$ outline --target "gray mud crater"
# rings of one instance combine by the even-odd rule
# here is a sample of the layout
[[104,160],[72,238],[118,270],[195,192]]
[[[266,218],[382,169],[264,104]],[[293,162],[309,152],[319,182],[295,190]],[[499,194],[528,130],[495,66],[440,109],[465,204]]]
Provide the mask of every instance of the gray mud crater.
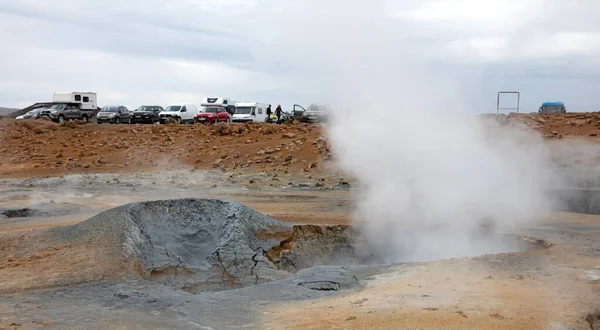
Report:
[[[304,269],[320,265],[364,265],[372,256],[359,254],[355,248],[357,235],[350,226],[291,225],[272,219],[238,203],[206,199],[177,199],[172,200],[132,203],[101,213],[77,225],[51,229],[55,236],[67,242],[84,242],[104,240],[98,244],[109,248],[105,255],[109,261],[123,264],[131,274],[136,274],[147,280],[173,285],[190,293],[229,290],[283,279]],[[328,289],[331,284],[324,284]]]

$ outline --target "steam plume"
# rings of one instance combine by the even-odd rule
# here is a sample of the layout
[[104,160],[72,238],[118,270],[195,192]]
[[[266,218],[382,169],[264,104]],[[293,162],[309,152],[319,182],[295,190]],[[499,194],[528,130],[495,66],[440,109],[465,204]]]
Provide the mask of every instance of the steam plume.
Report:
[[[465,96],[476,83],[462,83],[465,78],[478,79],[476,72],[452,72],[421,56],[409,46],[401,48],[403,32],[382,16],[387,5],[385,1],[341,3],[332,0],[307,16],[308,4],[294,8],[295,16],[286,22],[288,35],[334,68],[336,79],[331,94],[336,102],[336,117],[329,130],[333,146],[343,169],[357,177],[366,188],[356,215],[369,243],[390,261],[429,260],[511,250],[501,239],[487,235],[486,230],[498,231],[533,221],[550,209],[544,191],[549,180],[548,151],[541,138],[534,133],[501,127],[497,124],[480,120],[476,115],[482,109],[470,109]],[[307,65],[317,67],[314,58],[307,61]],[[303,19],[312,16],[310,25]]]

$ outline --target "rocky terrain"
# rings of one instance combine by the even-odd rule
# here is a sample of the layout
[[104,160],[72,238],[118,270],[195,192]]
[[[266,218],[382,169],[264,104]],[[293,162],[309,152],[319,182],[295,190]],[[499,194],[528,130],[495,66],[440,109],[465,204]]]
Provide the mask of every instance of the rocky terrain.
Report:
[[483,116],[493,118],[503,124],[513,126],[521,126],[540,131],[547,139],[559,139],[565,137],[587,137],[596,138],[600,132],[600,113],[577,113],[555,114],[520,114],[512,113],[507,115],[503,114],[498,115],[494,114]]
[[[333,153],[321,125],[295,123],[280,125],[261,123],[252,124],[184,125],[102,125],[90,124],[82,125],[72,122],[60,125],[42,120],[27,120],[23,121],[1,120],[0,125],[0,175],[7,177],[53,176],[80,173],[133,173],[145,171],[155,172],[180,169],[218,169],[228,171],[264,172],[289,173],[335,171],[335,165],[332,161]],[[534,114],[482,115],[509,126],[516,126],[539,131],[547,140],[580,139],[596,142],[600,133],[600,113],[574,113],[560,115],[550,114],[544,115]]]
[[61,175],[67,173],[95,173],[104,172],[131,173],[141,171],[161,171],[185,168],[204,169],[238,169],[254,171],[293,172],[319,171],[331,157],[329,147],[318,126],[305,124],[278,125],[272,124],[220,124],[212,126],[198,125],[102,125],[90,124],[82,125],[72,122],[61,125],[42,120],[28,120],[21,122],[4,121],[0,135],[0,154],[1,176],[14,176]]

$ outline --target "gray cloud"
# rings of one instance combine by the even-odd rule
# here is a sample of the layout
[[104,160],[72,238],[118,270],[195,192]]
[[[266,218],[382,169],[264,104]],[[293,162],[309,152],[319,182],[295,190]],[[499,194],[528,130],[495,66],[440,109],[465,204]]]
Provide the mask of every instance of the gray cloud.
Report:
[[[365,56],[374,58],[372,68],[364,67],[356,70],[386,70],[376,66],[378,57],[418,58],[429,72],[440,72],[440,79],[456,79],[463,86],[456,91],[474,111],[494,111],[496,92],[501,89],[518,88],[523,92],[524,108],[533,109],[547,98],[562,99],[571,103],[570,109],[600,107],[593,90],[598,88],[599,66],[594,51],[600,44],[599,2],[589,0],[580,0],[571,5],[557,0],[542,3],[536,0],[489,2],[493,12],[469,0],[404,1],[400,4],[383,0],[370,1],[284,2],[269,0],[170,1],[158,0],[103,1],[47,0],[42,7],[36,0],[0,0],[0,37],[10,48],[0,54],[0,106],[24,106],[34,100],[47,100],[53,91],[85,89],[99,91],[101,100],[107,103],[125,102],[130,106],[148,102],[164,103],[199,100],[202,96],[220,94],[238,99],[280,103],[290,108],[291,104],[327,100],[335,93],[353,60],[362,65],[369,62],[355,60]],[[418,74],[421,68],[411,68],[411,74]]]

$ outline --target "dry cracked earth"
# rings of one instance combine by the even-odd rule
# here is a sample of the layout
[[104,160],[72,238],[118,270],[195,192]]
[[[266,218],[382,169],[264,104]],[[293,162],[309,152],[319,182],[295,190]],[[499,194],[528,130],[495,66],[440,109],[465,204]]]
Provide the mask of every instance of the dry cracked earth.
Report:
[[43,122],[0,122],[0,329],[146,329],[151,328],[214,329],[244,328],[282,329],[600,329],[600,216],[597,162],[600,113],[547,116],[517,115],[494,117],[502,123],[540,131],[554,151],[555,168],[570,178],[571,188],[548,193],[562,202],[552,216],[532,225],[500,234],[506,239],[521,243],[519,250],[436,261],[387,264],[361,244],[362,236],[350,224],[362,183],[335,169],[335,155],[318,125],[228,125],[210,126],[54,124]]

